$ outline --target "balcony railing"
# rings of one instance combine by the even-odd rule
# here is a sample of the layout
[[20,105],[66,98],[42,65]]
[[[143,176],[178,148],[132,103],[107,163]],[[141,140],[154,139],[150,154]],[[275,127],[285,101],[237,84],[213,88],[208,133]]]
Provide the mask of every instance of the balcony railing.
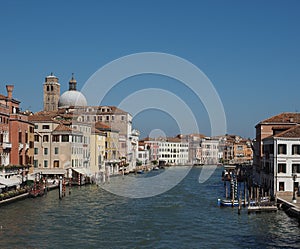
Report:
[[19,143],[19,151],[23,149],[24,147],[25,146],[21,143]]
[[3,142],[2,145],[3,149],[11,149],[12,148],[12,144],[9,142]]

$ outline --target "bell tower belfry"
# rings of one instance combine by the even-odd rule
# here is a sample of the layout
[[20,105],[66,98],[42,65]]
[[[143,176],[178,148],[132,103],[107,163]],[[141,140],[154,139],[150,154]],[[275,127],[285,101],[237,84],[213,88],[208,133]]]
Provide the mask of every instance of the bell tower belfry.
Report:
[[60,96],[60,85],[58,81],[58,78],[51,73],[50,75],[45,78],[45,81],[43,85],[44,100],[44,111],[54,111],[58,110],[58,104]]

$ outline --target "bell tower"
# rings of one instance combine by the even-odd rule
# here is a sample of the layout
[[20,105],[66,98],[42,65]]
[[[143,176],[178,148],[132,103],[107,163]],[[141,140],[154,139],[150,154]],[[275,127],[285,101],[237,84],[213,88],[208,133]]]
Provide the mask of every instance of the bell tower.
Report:
[[58,104],[60,96],[60,85],[58,81],[58,78],[51,73],[50,75],[45,78],[45,81],[43,85],[44,100],[44,111],[57,111],[58,109]]

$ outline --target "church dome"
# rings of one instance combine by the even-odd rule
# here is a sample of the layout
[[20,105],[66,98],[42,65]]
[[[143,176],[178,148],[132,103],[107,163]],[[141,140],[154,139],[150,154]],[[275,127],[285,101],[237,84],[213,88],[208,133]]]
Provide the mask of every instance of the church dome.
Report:
[[58,107],[62,107],[79,106],[87,106],[87,101],[84,95],[80,92],[76,90],[76,86],[77,82],[72,74],[72,78],[69,82],[69,90],[65,92],[60,96],[58,104]]
[[81,92],[74,90],[70,90],[65,92],[60,96],[58,106],[61,107],[78,106],[87,106],[87,101],[83,94]]

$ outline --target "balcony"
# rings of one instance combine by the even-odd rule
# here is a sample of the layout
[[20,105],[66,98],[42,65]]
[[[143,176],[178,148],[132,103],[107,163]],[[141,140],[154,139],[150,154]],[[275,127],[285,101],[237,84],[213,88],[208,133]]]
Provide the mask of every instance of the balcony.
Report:
[[21,143],[19,143],[19,151],[23,149],[24,147],[25,146]]
[[26,143],[25,146],[25,150],[28,150],[30,148],[29,143]]
[[2,145],[3,149],[11,149],[12,148],[12,144],[9,142],[3,142]]

